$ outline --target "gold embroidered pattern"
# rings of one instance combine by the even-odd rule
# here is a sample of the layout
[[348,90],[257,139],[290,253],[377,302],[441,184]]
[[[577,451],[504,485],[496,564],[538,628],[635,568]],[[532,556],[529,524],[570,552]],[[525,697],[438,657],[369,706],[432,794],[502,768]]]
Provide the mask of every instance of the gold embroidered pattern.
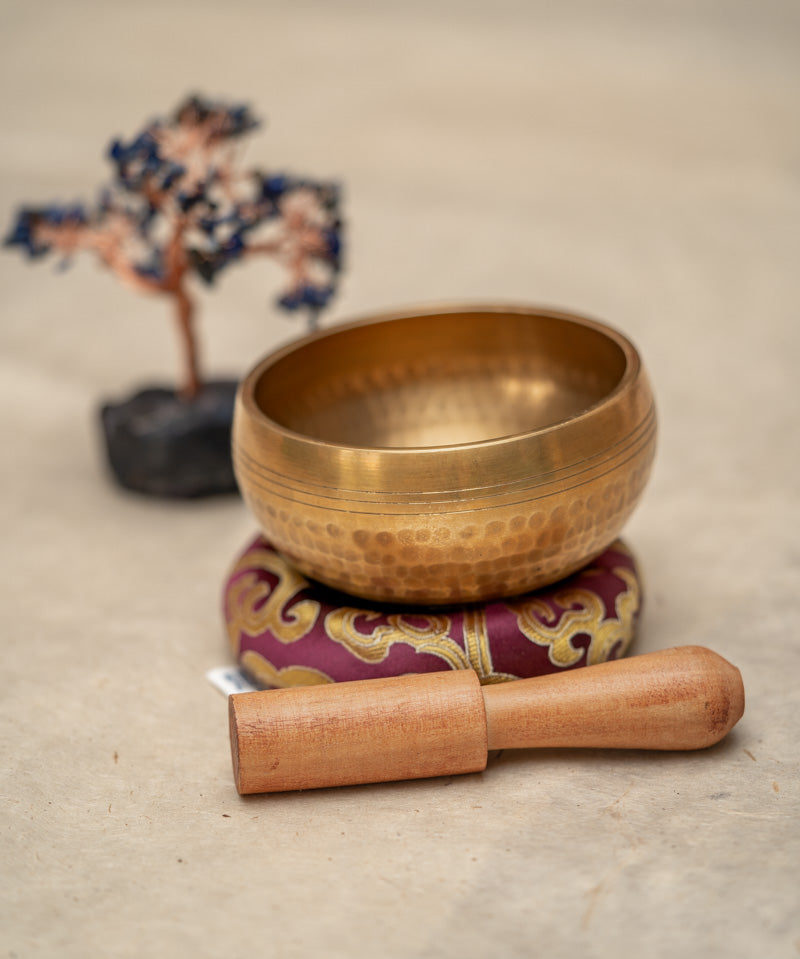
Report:
[[240,660],[242,668],[257,682],[263,685],[274,687],[285,687],[317,685],[332,683],[333,679],[322,671],[311,667],[293,666],[278,669],[261,654],[253,650],[246,650],[242,655]]
[[[328,612],[321,623],[322,604],[310,598],[295,599],[310,583],[272,549],[250,548],[231,572],[226,593],[226,614],[229,642],[244,668],[260,682],[273,687],[330,683],[333,678],[312,666],[292,665],[279,669],[256,650],[240,651],[243,638],[267,634],[286,646],[309,635],[316,626],[323,626],[327,638],[343,646],[350,654],[365,663],[383,663],[396,642],[412,647],[415,652],[438,656],[444,669],[474,668],[483,684],[516,678],[513,674],[495,671],[487,627],[486,610],[476,606],[462,609],[463,647],[449,635],[454,626],[452,616],[441,613],[387,614],[354,607],[341,607]],[[572,644],[579,634],[591,638],[586,654],[586,665],[605,661],[614,648],[623,656],[633,639],[634,625],[641,599],[639,582],[633,570],[616,567],[612,572],[627,586],[615,599],[615,617],[607,618],[602,598],[591,590],[578,587],[564,588],[550,596],[560,610],[556,612],[543,600],[534,598],[505,602],[525,638],[539,646],[546,647],[549,660],[559,669],[577,664],[584,650]],[[584,569],[582,576],[603,575],[603,569]],[[275,584],[258,576],[265,569],[275,578]],[[613,549],[630,555],[619,541]]]
[[[230,585],[226,599],[229,638],[234,654],[238,655],[241,634],[256,636],[266,629],[282,643],[289,644],[308,635],[318,620],[321,610],[320,602],[304,598],[287,611],[286,605],[310,583],[276,554],[268,550],[252,550],[242,558],[233,571],[232,576],[244,569],[248,572]],[[260,579],[251,568],[255,565],[270,572],[278,578],[275,587]]]
[[485,611],[478,608],[468,608],[464,610],[463,619],[464,643],[469,666],[477,673],[482,684],[504,681],[516,677],[511,674],[495,671],[492,659]]
[[418,652],[436,655],[454,669],[467,668],[470,664],[464,651],[448,634],[451,627],[450,616],[427,614],[423,617],[427,622],[427,626],[419,626],[404,614],[393,614],[386,617],[387,623],[377,624],[368,634],[356,628],[358,621],[371,622],[381,616],[377,612],[346,607],[330,611],[325,618],[325,630],[328,637],[344,646],[350,653],[365,662],[372,663],[382,662],[387,657],[392,646],[397,642],[412,646]]
[[555,594],[553,600],[565,610],[554,626],[546,624],[553,621],[553,611],[542,600],[532,599],[506,604],[515,615],[520,631],[530,640],[539,645],[548,647],[548,657],[555,666],[564,667],[573,665],[579,661],[583,651],[572,645],[573,638],[581,634],[590,636],[586,665],[592,665],[606,660],[615,645],[620,644],[619,655],[624,654],[633,639],[635,615],[640,606],[640,587],[633,572],[624,568],[617,568],[612,572],[625,582],[627,589],[620,593],[615,602],[615,618],[605,619],[604,604],[598,595],[588,590],[579,588],[565,589]]

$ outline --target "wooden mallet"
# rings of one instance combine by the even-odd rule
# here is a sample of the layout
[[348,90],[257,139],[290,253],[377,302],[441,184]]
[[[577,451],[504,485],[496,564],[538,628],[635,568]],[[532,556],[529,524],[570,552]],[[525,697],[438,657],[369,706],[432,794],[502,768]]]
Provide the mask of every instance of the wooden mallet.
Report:
[[234,775],[238,793],[246,794],[420,778],[483,771],[489,751],[511,748],[570,747],[687,750],[704,748],[722,740],[744,713],[744,692],[740,672],[723,658],[703,647],[685,646],[546,676],[481,686],[474,670],[459,670],[326,685],[233,694],[229,699],[230,730]]

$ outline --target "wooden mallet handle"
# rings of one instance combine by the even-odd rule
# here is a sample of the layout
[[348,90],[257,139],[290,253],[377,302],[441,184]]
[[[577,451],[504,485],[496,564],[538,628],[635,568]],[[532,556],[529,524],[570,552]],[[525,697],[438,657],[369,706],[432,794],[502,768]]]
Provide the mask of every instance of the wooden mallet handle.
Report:
[[234,694],[229,699],[230,732],[235,782],[241,794],[409,779],[481,771],[486,767],[488,751],[508,748],[569,747],[687,750],[708,747],[724,737],[744,713],[744,692],[740,672],[723,658],[703,647],[686,646],[546,676],[482,686],[473,670],[460,670],[327,685]]

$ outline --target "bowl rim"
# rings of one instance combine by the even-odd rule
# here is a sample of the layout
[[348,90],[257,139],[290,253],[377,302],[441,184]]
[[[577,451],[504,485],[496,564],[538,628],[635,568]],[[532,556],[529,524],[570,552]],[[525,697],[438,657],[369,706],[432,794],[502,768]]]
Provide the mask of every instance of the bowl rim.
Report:
[[[604,322],[580,313],[531,304],[474,302],[455,302],[371,312],[351,320],[329,326],[292,340],[261,357],[239,381],[236,406],[243,406],[252,422],[260,431],[265,429],[290,442],[310,445],[317,448],[394,456],[414,456],[500,447],[523,440],[552,434],[591,418],[600,410],[607,408],[642,375],[642,364],[640,356],[631,340],[618,329]],[[487,313],[524,315],[564,321],[591,329],[612,341],[621,349],[625,364],[623,372],[613,389],[587,407],[572,415],[541,427],[468,442],[427,446],[364,446],[341,443],[316,437],[288,428],[265,413],[255,399],[256,385],[267,370],[287,356],[300,351],[311,343],[351,330],[407,319],[453,315],[460,313]]]

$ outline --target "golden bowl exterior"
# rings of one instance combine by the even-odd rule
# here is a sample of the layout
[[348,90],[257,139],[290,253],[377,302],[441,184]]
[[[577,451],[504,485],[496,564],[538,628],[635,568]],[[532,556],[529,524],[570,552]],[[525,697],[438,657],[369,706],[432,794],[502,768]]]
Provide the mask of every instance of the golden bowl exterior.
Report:
[[653,394],[636,349],[623,335],[595,321],[556,311],[528,307],[471,305],[377,316],[310,335],[266,357],[244,379],[238,391],[233,429],[233,461],[242,495],[270,542],[303,574],[344,592],[374,601],[434,605],[478,601],[520,594],[556,581],[584,566],[614,541],[636,505],[647,482],[655,450],[656,422]]

